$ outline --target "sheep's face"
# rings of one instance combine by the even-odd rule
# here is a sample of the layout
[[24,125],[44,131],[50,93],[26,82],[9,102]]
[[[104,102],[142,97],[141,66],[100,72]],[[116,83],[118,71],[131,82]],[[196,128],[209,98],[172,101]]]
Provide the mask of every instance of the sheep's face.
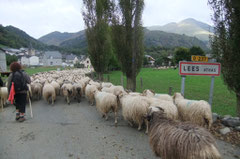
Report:
[[153,117],[153,113],[156,112],[160,112],[164,113],[164,109],[160,108],[162,107],[154,106],[150,106],[148,109],[148,111],[146,117],[149,122],[152,121]]

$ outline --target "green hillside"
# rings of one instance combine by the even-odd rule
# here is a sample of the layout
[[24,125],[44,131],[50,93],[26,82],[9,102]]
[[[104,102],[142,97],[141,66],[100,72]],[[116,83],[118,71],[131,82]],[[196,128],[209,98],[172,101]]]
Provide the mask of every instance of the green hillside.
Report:
[[8,26],[4,27],[5,26],[0,25],[0,44],[6,46],[13,48],[28,47],[31,45],[32,45],[32,47],[36,49],[43,50],[46,48],[46,45],[37,40],[33,38],[23,31],[17,28],[12,26]]

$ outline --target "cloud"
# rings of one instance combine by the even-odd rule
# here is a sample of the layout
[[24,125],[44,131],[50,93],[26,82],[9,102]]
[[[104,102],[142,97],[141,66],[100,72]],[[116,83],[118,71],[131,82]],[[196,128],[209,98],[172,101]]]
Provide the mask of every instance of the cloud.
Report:
[[[81,14],[82,8],[82,0],[0,0],[0,24],[7,25],[12,25],[21,29],[25,31],[30,35],[36,38],[38,38],[46,34],[54,31],[67,32],[76,32],[84,29],[84,24],[83,19]],[[211,24],[210,14],[210,10],[207,4],[207,0],[145,0],[145,8],[143,14],[143,26],[162,25],[171,22],[177,22],[186,18],[194,18],[201,21]]]

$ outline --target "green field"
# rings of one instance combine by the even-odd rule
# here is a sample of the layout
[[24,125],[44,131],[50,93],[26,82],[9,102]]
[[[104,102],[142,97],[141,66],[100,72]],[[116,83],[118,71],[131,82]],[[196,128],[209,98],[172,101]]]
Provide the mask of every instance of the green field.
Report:
[[[169,87],[173,87],[173,92],[180,92],[181,86],[181,77],[178,73],[178,70],[169,69],[167,70],[154,70],[150,68],[143,68],[137,77],[137,92],[141,92],[145,89],[151,89],[158,93],[168,93]],[[237,116],[236,109],[236,99],[235,94],[230,92],[224,84],[221,77],[215,77],[214,93],[213,98],[213,106],[212,110],[220,115],[224,115],[228,114],[233,116]],[[208,101],[211,81],[211,77],[207,76],[187,76],[185,83],[185,98],[196,100],[202,99]],[[109,74],[111,82],[116,85],[121,85],[121,77],[122,73],[119,71],[115,71],[108,74],[104,74],[104,78],[106,82]],[[140,78],[142,78],[143,83],[143,87],[141,88]],[[124,86],[126,89],[126,77],[124,77]]]

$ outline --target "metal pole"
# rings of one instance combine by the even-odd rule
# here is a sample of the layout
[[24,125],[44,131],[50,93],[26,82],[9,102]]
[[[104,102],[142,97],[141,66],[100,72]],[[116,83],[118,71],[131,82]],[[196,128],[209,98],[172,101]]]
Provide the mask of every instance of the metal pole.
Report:
[[167,94],[172,95],[172,87],[169,87],[169,93]]
[[123,84],[123,75],[121,75],[121,84],[123,87],[124,82]]
[[213,95],[214,87],[214,82],[215,76],[212,76],[211,81],[210,92],[209,99],[209,103],[212,108]]
[[184,96],[185,82],[186,76],[182,76],[181,89],[181,94]]

